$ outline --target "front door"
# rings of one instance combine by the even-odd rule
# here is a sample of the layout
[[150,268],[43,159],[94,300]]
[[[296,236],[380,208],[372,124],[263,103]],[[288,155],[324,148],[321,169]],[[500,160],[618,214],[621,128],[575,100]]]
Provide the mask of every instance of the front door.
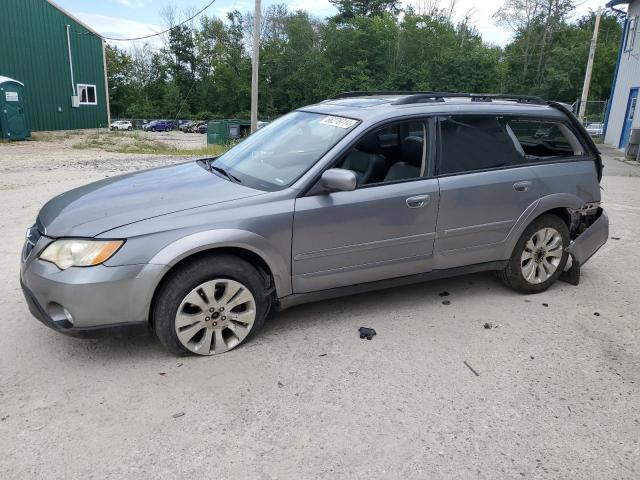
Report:
[[296,200],[294,219],[292,255],[293,293],[310,292],[426,272],[432,269],[432,260],[439,199],[438,180],[428,177],[425,126],[422,122],[405,122],[367,134],[336,166],[352,170],[357,174],[358,187],[354,190],[304,196]]
[[628,143],[635,113],[636,109],[638,93],[638,87],[631,89],[628,101],[624,120],[619,148],[626,148]]

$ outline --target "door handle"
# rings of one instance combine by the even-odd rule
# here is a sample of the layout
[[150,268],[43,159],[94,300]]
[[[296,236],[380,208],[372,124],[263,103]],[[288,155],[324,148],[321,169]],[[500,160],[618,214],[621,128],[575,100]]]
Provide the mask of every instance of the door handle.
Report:
[[531,185],[533,183],[529,181],[520,181],[522,182],[517,182],[513,184],[513,187],[516,192],[526,192]]
[[423,195],[419,195],[410,197],[406,199],[406,205],[410,208],[419,208],[423,207],[429,203],[430,199],[430,195],[425,194]]

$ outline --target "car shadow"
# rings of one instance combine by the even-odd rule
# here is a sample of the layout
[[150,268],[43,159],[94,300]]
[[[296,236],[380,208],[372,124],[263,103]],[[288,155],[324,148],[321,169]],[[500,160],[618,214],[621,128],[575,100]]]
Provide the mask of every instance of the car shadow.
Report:
[[[504,286],[489,272],[484,272],[390,288],[301,305],[279,312],[271,312],[262,330],[241,348],[243,350],[269,343],[291,328],[302,329],[312,329],[318,326],[325,328],[340,325],[346,318],[361,317],[365,326],[372,311],[392,311],[402,309],[433,309],[447,299],[455,308],[455,304],[463,295],[465,299],[486,295],[490,291],[499,291],[501,295],[520,296]],[[58,340],[51,346],[59,353],[61,349],[76,360],[101,361],[124,363],[141,358],[157,360],[161,362],[176,359],[173,355],[167,353],[152,333],[145,337],[109,337],[88,340],[66,337],[50,332],[51,336]],[[449,292],[448,296],[439,296],[444,292]]]

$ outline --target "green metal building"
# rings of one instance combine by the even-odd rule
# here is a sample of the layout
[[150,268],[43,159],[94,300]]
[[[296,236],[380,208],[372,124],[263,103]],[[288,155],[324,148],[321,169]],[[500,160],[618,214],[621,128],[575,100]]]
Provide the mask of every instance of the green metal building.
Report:
[[64,130],[109,127],[108,88],[106,78],[106,62],[104,42],[98,33],[49,0],[1,0],[0,5],[0,76],[10,77],[24,84],[24,111],[27,127],[32,131]]

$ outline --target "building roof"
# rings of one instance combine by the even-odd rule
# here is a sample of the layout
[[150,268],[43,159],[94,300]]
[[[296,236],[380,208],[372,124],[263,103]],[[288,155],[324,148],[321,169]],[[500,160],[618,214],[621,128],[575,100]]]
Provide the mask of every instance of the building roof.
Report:
[[103,38],[101,34],[91,27],[66,10],[61,7],[51,0],[46,0],[49,4],[70,18],[77,23],[81,25],[86,29],[98,37]]
[[612,8],[623,4],[629,4],[633,2],[633,0],[610,0],[605,6],[608,8]]
[[0,74],[0,84],[7,82],[14,82],[23,86],[25,85],[21,82],[17,80],[5,76],[1,76]]

